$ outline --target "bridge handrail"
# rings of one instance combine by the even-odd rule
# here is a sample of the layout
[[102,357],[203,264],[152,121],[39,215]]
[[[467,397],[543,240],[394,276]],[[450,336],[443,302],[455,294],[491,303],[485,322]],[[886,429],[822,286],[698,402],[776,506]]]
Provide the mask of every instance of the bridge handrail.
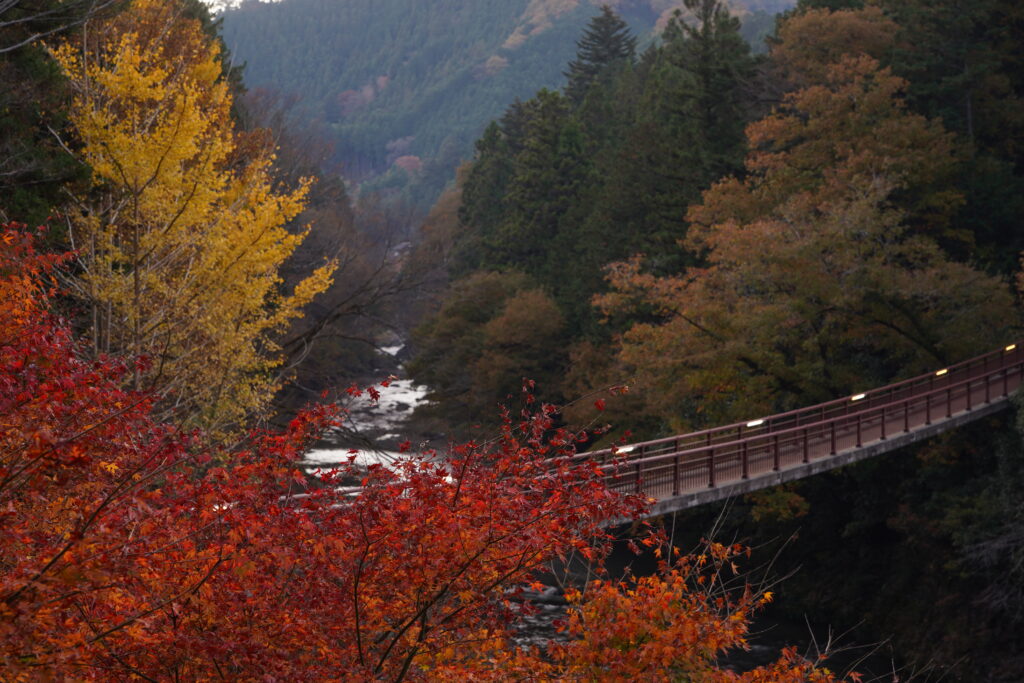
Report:
[[[866,407],[856,412],[836,416],[816,422],[802,424],[775,431],[752,434],[732,441],[701,445],[694,448],[621,461],[607,464],[601,467],[611,470],[624,465],[631,468],[666,462],[689,456],[691,460],[698,460],[701,455],[718,451],[726,451],[761,441],[769,442],[791,436],[802,436],[804,432],[834,425],[850,426],[880,415],[884,418],[887,410],[900,406],[909,406],[912,402],[918,406],[923,400],[930,402],[933,396],[948,395],[952,392],[983,380],[990,382],[1005,372],[1024,366],[1024,358],[995,369],[989,374],[975,376],[922,393],[914,394],[896,401]],[[948,404],[937,404],[938,408]]]
[[[628,456],[631,465],[637,461],[659,456],[674,457],[681,453],[692,452],[744,442],[743,429],[756,430],[749,438],[779,434],[789,430],[802,429],[828,424],[833,420],[884,406],[889,406],[907,399],[929,395],[933,392],[945,391],[954,385],[954,379],[980,365],[987,374],[989,361],[996,358],[1000,361],[992,370],[995,374],[1021,363],[1024,358],[1024,349],[1019,342],[1001,348],[938,370],[863,392],[807,407],[719,427],[601,450],[573,455],[572,460],[590,460]],[[909,393],[905,398],[893,401],[892,396],[898,391],[926,384],[930,386],[928,393]],[[675,444],[673,451],[645,456],[646,450],[669,444]],[[821,415],[821,420],[801,424],[800,417],[812,414]],[[680,448],[684,441],[692,442],[699,438],[705,442],[692,448]],[[824,417],[829,410],[842,407],[843,413],[829,418]],[[732,435],[736,435],[725,441],[715,441],[715,435]],[[959,381],[956,385],[976,380],[978,375]],[[851,406],[862,409],[850,414]],[[936,379],[943,383],[935,387]],[[890,399],[882,403],[877,402],[884,398]]]

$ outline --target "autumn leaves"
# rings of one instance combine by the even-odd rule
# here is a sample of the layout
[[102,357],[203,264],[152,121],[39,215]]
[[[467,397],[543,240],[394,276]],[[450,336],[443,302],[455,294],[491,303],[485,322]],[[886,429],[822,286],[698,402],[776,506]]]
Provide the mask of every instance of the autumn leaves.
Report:
[[142,0],[108,21],[93,23],[82,39],[57,46],[55,56],[66,71],[75,93],[70,117],[81,142],[81,157],[93,170],[94,185],[68,223],[80,267],[70,279],[71,290],[91,309],[90,340],[94,353],[125,352],[149,358],[148,368],[135,374],[134,387],[158,394],[162,416],[219,431],[266,405],[275,388],[276,348],[272,338],[316,295],[330,286],[333,264],[325,264],[287,293],[281,291],[278,269],[303,239],[303,234],[290,234],[284,226],[303,209],[306,186],[288,192],[274,187],[271,171],[273,148],[266,134],[238,132],[231,117],[232,95],[223,77],[217,45],[177,4]]
[[[596,472],[557,459],[588,437],[556,429],[554,406],[504,418],[496,441],[411,457],[394,468],[330,473],[308,484],[294,463],[304,446],[339,417],[332,407],[302,413],[283,434],[254,433],[242,446],[222,451],[180,424],[223,435],[265,403],[275,384],[273,335],[330,283],[332,266],[326,263],[289,292],[280,291],[279,267],[303,239],[283,228],[302,208],[307,187],[283,191],[271,180],[272,148],[264,134],[237,132],[216,46],[176,3],[140,0],[54,51],[76,95],[70,112],[80,154],[93,171],[94,187],[80,195],[67,227],[78,257],[60,276],[81,307],[84,343],[47,311],[57,257],[39,257],[26,230],[5,225],[0,250],[0,627],[3,672],[13,678],[187,680],[475,679],[831,680],[790,651],[777,664],[739,676],[722,670],[716,659],[724,649],[744,646],[750,615],[771,597],[732,580],[742,549],[710,544],[704,555],[671,558],[655,576],[600,584],[570,595],[569,642],[542,654],[507,647],[508,591],[533,579],[535,570],[566,552],[599,559],[607,539],[601,523],[631,515],[643,502],[608,492]],[[780,49],[777,56],[793,86],[780,107],[749,127],[746,175],[716,183],[689,212],[685,248],[701,260],[681,276],[622,262],[611,270],[613,291],[599,301],[608,314],[628,313],[617,360],[658,390],[644,396],[649,411],[665,418],[698,401],[713,418],[758,410],[763,404],[843,389],[860,380],[854,361],[881,354],[903,368],[958,354],[985,335],[997,335],[1009,302],[1000,282],[952,259],[944,249],[961,238],[949,219],[960,198],[945,180],[957,156],[949,135],[902,104],[903,83],[869,55]],[[550,92],[506,118],[504,131],[491,131],[493,177],[521,173],[508,196],[525,202],[520,221],[499,225],[489,244],[520,258],[546,257],[525,275],[497,272],[468,277],[431,335],[438,340],[428,366],[466,375],[487,395],[518,390],[515,366],[546,372],[568,324],[559,303],[587,285],[553,298],[533,284],[539,276],[564,279],[578,232],[564,231],[557,261],[539,252],[590,172],[575,177],[590,143],[563,96]],[[652,58],[651,99],[663,83],[716,85],[718,74],[692,72],[690,58],[700,46],[723,50],[722,70],[752,67],[731,19],[706,2],[706,39],[676,24],[670,50]],[[876,11],[794,18],[782,45],[802,44],[801,30],[828,38],[827,21],[858,21],[864,45],[885,45],[893,30]],[[608,375],[602,346],[579,346],[572,353]],[[711,139],[711,117],[697,133],[672,124],[681,140]],[[364,493],[350,498],[341,479],[358,476]],[[587,104],[592,120],[602,117],[598,92]],[[502,196],[478,177],[477,196]],[[515,141],[518,124],[533,136]]]
[[875,358],[884,358],[905,373],[965,356],[1004,338],[1014,302],[1004,282],[950,256],[956,244],[969,239],[951,220],[963,199],[951,181],[959,157],[954,138],[937,123],[909,111],[903,100],[907,84],[869,53],[885,53],[897,29],[876,7],[860,11],[808,11],[785,22],[772,58],[794,85],[779,107],[747,128],[749,149],[745,176],[720,179],[688,213],[684,247],[699,256],[702,264],[678,275],[654,276],[637,260],[614,265],[610,272],[612,292],[597,301],[607,313],[623,315],[632,310],[657,310],[658,320],[633,324],[622,338],[620,359],[642,379],[652,411],[669,415],[696,401],[711,424],[844,394],[863,386]]
[[362,494],[352,499],[341,478],[358,474],[346,468],[319,476],[310,490],[295,463],[310,440],[338,420],[337,410],[325,407],[302,413],[281,433],[253,432],[244,446],[227,452],[154,420],[149,396],[120,388],[135,368],[109,359],[83,360],[68,326],[45,311],[56,257],[40,256],[24,226],[5,225],[0,233],[0,594],[0,672],[9,680],[438,680],[669,680],[686,674],[692,680],[800,681],[833,679],[791,653],[771,667],[737,676],[718,667],[717,655],[745,643],[749,615],[771,596],[734,583],[741,548],[711,544],[703,555],[680,559],[662,576],[570,592],[574,612],[566,627],[575,639],[547,653],[512,649],[507,640],[510,595],[551,561],[570,553],[598,559],[610,540],[602,524],[638,513],[644,501],[608,491],[598,470],[567,457],[580,436],[554,428],[553,405],[505,418],[499,438],[489,445],[461,444],[440,458],[428,453],[361,473]]

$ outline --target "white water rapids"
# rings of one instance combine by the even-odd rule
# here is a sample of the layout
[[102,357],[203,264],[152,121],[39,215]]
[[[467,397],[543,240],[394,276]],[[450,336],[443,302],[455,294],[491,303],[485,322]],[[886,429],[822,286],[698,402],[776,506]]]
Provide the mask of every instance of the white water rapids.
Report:
[[[355,454],[355,465],[364,467],[374,464],[390,464],[402,455],[394,448],[406,438],[404,431],[409,417],[415,408],[426,400],[427,387],[416,384],[410,379],[391,380],[388,387],[377,387],[380,392],[379,401],[373,402],[366,394],[355,399],[348,408],[349,412],[345,421],[346,427],[368,438],[376,447],[354,447],[336,446],[316,448],[307,453],[301,464],[311,469],[327,469],[348,463],[350,458]],[[382,354],[392,358],[402,351],[403,346],[397,345],[380,349]]]

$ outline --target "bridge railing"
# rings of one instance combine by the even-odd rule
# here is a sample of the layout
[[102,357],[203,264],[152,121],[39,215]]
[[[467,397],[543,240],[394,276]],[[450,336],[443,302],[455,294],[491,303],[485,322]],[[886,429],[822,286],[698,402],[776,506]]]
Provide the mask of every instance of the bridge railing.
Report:
[[1012,345],[940,370],[866,392],[806,408],[712,429],[583,454],[574,457],[612,466],[616,471],[610,484],[616,489],[642,491],[653,498],[679,495],[683,491],[716,486],[719,482],[746,478],[819,457],[911,430],[929,422],[1010,394],[1010,387],[1021,383],[1024,361],[1024,346]]

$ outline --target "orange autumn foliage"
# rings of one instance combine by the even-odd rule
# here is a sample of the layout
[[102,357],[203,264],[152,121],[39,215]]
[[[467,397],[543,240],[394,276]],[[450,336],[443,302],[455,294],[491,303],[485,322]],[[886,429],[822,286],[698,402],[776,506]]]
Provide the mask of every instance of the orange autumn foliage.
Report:
[[[702,672],[706,680],[730,680],[714,665],[714,653],[744,643],[750,611],[768,597],[742,587],[738,598],[700,590],[730,565],[737,549],[712,546],[708,557],[684,558],[662,578],[643,579],[634,586],[602,583],[581,600],[568,629],[583,639],[552,651],[550,659],[508,648],[509,596],[549,561],[568,551],[598,559],[608,538],[603,524],[640,513],[643,501],[610,492],[597,470],[564,458],[579,437],[553,428],[554,406],[506,419],[498,441],[456,446],[443,458],[427,453],[360,473],[361,494],[351,498],[341,479],[358,474],[349,467],[308,480],[295,463],[312,437],[339,418],[336,410],[327,406],[301,413],[282,434],[254,432],[245,448],[228,453],[152,419],[150,397],[121,389],[130,367],[109,359],[83,360],[83,350],[65,323],[46,311],[52,269],[64,259],[35,253],[32,235],[18,225],[0,227],[0,676],[6,680],[421,680],[506,680],[511,673],[535,680],[580,680],[606,666],[618,680],[667,680],[679,670]],[[776,667],[780,677],[741,680],[795,680],[796,671],[832,680],[789,653]],[[688,643],[669,656],[665,647],[672,641]],[[610,641],[640,646],[608,649]]]
[[621,357],[649,388],[649,409],[662,416],[699,415],[711,425],[815,400],[826,400],[892,377],[866,377],[862,357],[886,358],[908,373],[964,357],[994,342],[1010,322],[1012,304],[1006,284],[950,257],[942,247],[965,239],[949,222],[960,199],[947,182],[955,161],[952,139],[939,125],[907,111],[901,95],[906,84],[868,56],[847,56],[829,67],[824,81],[789,94],[781,108],[746,129],[750,145],[745,179],[726,178],[704,193],[703,202],[690,208],[686,247],[703,255],[705,266],[662,278],[643,271],[639,260],[613,265],[609,275],[614,291],[598,300],[606,312],[653,311],[653,322],[636,323],[622,338]]
[[[740,673],[727,669],[720,659],[732,649],[747,649],[751,616],[774,598],[770,591],[755,590],[738,575],[737,561],[750,551],[740,546],[706,542],[699,551],[662,563],[658,574],[642,577],[629,577],[620,581],[595,581],[583,591],[569,590],[570,615],[563,627],[566,641],[552,644],[543,654],[533,650],[489,653],[488,668],[477,671],[477,680],[607,681],[615,683],[689,681],[693,683],[833,683],[844,679],[824,668],[825,654],[810,659],[787,647],[773,663]],[[460,680],[455,671],[445,671],[444,680]],[[655,538],[645,540],[660,555]]]
[[801,87],[826,81],[828,68],[849,55],[865,55],[880,60],[892,49],[898,30],[898,25],[877,6],[869,5],[862,8],[831,11],[827,9],[808,9],[792,15],[780,25],[776,42],[771,45],[772,62]]
[[507,425],[502,439],[489,447],[465,444],[441,460],[425,454],[390,468],[373,468],[363,476],[361,495],[352,500],[338,485],[347,472],[323,474],[312,491],[296,462],[309,439],[335,420],[335,410],[323,407],[303,414],[282,434],[253,434],[247,449],[228,454],[150,418],[150,397],[121,389],[123,376],[133,368],[106,358],[88,362],[66,325],[46,312],[47,275],[58,259],[35,255],[30,235],[18,226],[4,226],[0,246],[0,426],[0,638],[4,644],[0,667],[6,679],[173,680],[329,680],[344,672],[358,679],[425,678],[428,661],[448,651],[451,665],[469,666],[477,651],[465,645],[505,624],[504,593],[564,548],[599,554],[602,519],[632,514],[637,504],[608,491],[594,472],[563,465],[552,469],[544,460],[572,446],[572,438],[548,439],[549,410]]
[[756,592],[736,578],[736,560],[746,549],[709,541],[699,553],[679,558],[659,574],[617,583],[600,582],[569,620],[568,630],[573,639],[553,650],[553,659],[565,669],[567,679],[619,681],[664,681],[683,680],[708,683],[723,681],[827,682],[837,678],[817,665],[821,662],[806,660],[790,649],[774,664],[739,674],[721,668],[718,658],[733,648],[746,648],[752,614],[773,599],[770,591]]

